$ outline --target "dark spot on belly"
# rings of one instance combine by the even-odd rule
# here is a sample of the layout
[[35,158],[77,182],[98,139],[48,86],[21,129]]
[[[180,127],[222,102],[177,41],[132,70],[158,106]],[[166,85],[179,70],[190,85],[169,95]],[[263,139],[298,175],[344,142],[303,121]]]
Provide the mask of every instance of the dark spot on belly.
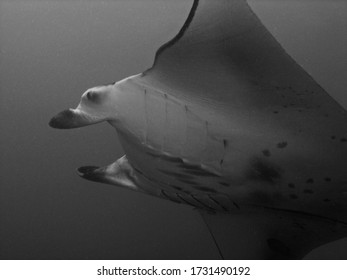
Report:
[[294,194],[291,194],[288,196],[292,199],[297,199],[298,197],[298,196]]
[[309,178],[306,182],[307,184],[311,184],[315,182],[314,181],[312,178]]
[[327,198],[322,201],[326,202],[330,202],[331,200]]
[[271,155],[270,151],[267,149],[266,149],[262,151],[263,155],[267,157],[270,157]]
[[325,177],[327,178],[323,179],[327,182],[331,182],[333,180],[329,177]]
[[284,148],[289,144],[286,142],[281,142],[277,144],[277,147],[280,148]]
[[223,143],[224,149],[227,148],[228,144],[228,140],[224,139],[223,138]]
[[255,159],[250,162],[250,168],[248,172],[247,177],[252,180],[264,181],[267,182],[274,183],[275,180],[280,178],[280,169],[276,166],[266,161],[261,160],[258,158]]
[[273,111],[274,114],[278,114],[280,112],[276,111]]
[[303,192],[303,193],[308,194],[313,194],[314,193],[313,190],[309,189],[305,189]]
[[343,142],[347,142],[347,138],[341,138],[340,141]]
[[336,139],[336,136],[331,136],[331,139],[334,140]]
[[214,193],[217,193],[217,191],[213,189],[208,187],[194,186],[194,188],[198,190],[203,191]]
[[286,257],[291,258],[291,256],[290,249],[281,241],[277,239],[271,238],[267,240],[268,247],[273,251],[281,255]]
[[225,182],[219,182],[220,185],[228,187],[231,185]]
[[290,188],[295,188],[295,184],[291,183],[289,183],[288,186]]

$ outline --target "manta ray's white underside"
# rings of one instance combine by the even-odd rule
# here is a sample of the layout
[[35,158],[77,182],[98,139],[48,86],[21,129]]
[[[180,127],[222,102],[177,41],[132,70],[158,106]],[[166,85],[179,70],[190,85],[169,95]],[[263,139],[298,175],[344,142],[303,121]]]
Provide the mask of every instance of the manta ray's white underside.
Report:
[[[161,47],[157,52],[153,68],[104,88],[96,88],[86,92],[78,108],[65,111],[53,118],[50,125],[60,128],[76,127],[106,120],[117,129],[126,156],[105,168],[83,167],[79,169],[80,175],[88,179],[121,186],[180,203],[188,204],[198,208],[215,235],[224,257],[243,258],[286,258],[301,257],[314,247],[345,235],[347,226],[347,174],[345,164],[347,157],[347,112],[325,92],[283,49],[262,24],[244,0],[195,0],[186,22],[176,37]],[[244,256],[237,244],[243,237],[252,253]]]

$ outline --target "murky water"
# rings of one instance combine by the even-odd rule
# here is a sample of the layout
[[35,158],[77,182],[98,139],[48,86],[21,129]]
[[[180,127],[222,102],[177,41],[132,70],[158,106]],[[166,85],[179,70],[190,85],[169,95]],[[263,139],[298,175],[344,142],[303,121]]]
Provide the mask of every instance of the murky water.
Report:
[[[198,213],[185,206],[178,205],[147,196],[83,180],[76,175],[75,168],[84,165],[106,165],[123,155],[116,133],[111,126],[104,124],[68,131],[52,130],[47,124],[50,118],[63,109],[76,106],[84,90],[95,85],[106,84],[140,72],[151,66],[155,51],[158,47],[176,34],[188,14],[192,1],[160,1],[156,0],[136,1],[79,1],[29,0],[25,1],[0,1],[0,84],[1,88],[0,107],[1,147],[0,176],[0,258],[11,259],[51,258],[56,259],[135,259],[152,258],[203,259],[218,258],[218,252]],[[261,1],[251,0],[252,6],[270,30],[294,58],[338,101],[347,109],[346,48],[347,9],[345,1]],[[347,258],[347,241],[343,240],[316,250],[308,257],[315,258]]]

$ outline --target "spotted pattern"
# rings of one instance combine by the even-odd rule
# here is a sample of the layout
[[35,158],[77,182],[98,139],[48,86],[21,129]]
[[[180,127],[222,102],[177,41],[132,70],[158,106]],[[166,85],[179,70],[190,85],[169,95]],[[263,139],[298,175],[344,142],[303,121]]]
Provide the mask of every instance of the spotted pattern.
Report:
[[288,143],[286,142],[281,142],[277,144],[277,147],[281,149],[287,147]]
[[323,179],[327,182],[331,182],[333,180],[329,177],[327,177]]

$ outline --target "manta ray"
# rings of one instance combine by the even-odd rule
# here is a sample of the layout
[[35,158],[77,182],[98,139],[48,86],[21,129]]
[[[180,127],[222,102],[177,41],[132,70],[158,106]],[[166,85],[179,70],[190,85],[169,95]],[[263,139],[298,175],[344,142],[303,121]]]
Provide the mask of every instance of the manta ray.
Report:
[[221,256],[230,259],[299,259],[320,245],[347,236],[347,112],[292,59],[264,26],[245,0],[195,0],[185,22],[176,36],[157,50],[152,67],[139,74],[129,77],[110,85],[94,87],[84,92],[77,108],[64,110],[51,119],[50,126],[61,129],[76,128],[106,121],[115,128],[125,152],[124,156],[106,167],[86,166],[78,168],[78,174],[85,179],[117,186],[177,203],[190,205],[199,211],[207,225]]

